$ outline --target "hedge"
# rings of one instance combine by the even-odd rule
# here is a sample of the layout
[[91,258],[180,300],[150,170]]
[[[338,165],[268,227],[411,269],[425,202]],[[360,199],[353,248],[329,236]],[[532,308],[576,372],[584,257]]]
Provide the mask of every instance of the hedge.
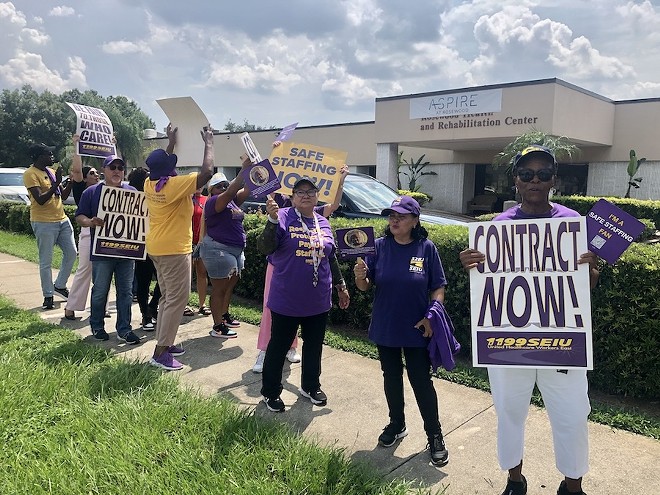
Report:
[[[599,391],[651,399],[660,399],[660,282],[660,245],[633,244],[613,267],[602,262],[600,282],[592,292],[593,345],[595,369],[590,374],[590,385]],[[458,340],[462,343],[464,357],[470,357],[470,345],[469,276],[461,266],[458,254],[468,244],[468,233],[466,227],[426,225],[430,237],[438,248],[448,282],[446,297],[446,307],[454,323]],[[256,239],[266,222],[264,214],[246,214],[244,225],[247,233],[246,262],[242,278],[235,290],[237,294],[256,301],[262,301],[266,264],[265,257],[256,250]],[[336,297],[329,317],[334,325],[348,325],[355,329],[366,331],[370,320],[372,293],[357,291],[352,274],[352,262],[342,262],[341,266],[351,294],[351,305],[347,311],[338,310]],[[0,201],[0,229],[31,233],[25,206],[14,204],[8,207]],[[331,222],[333,228],[344,228],[352,225],[373,226],[378,234],[383,231],[386,221],[380,219],[356,220],[333,218]],[[67,209],[68,214],[73,215],[72,209]]]

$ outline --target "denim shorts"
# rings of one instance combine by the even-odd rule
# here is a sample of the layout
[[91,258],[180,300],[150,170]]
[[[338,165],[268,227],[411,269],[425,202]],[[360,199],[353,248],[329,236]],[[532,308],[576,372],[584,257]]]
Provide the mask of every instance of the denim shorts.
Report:
[[228,278],[233,275],[239,275],[243,268],[245,259],[243,253],[244,247],[229,246],[218,242],[206,235],[201,244],[200,254],[208,274],[210,278],[217,279]]

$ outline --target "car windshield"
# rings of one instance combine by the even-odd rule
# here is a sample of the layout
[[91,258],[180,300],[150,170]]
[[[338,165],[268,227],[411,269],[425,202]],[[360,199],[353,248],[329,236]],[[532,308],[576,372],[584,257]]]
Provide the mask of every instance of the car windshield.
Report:
[[394,199],[398,197],[397,193],[383,184],[372,179],[349,175],[344,185],[345,194],[354,202],[358,211],[376,214],[380,214],[382,210],[389,207]]
[[0,186],[24,186],[23,179],[23,173],[19,172],[14,173],[0,173]]

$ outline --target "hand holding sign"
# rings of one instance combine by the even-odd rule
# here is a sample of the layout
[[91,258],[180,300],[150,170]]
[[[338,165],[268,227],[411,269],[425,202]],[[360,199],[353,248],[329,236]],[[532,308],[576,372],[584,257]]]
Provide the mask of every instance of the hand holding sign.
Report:
[[267,201],[266,202],[266,211],[270,218],[276,221],[278,220],[278,215],[279,207],[275,201],[269,194]]
[[354,275],[356,280],[366,280],[367,276],[367,268],[366,264],[362,258],[358,257],[354,266]]

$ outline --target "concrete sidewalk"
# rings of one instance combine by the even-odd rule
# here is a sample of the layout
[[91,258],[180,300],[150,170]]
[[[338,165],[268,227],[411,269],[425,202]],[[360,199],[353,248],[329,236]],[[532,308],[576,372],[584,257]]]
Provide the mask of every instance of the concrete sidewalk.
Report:
[[[490,394],[436,379],[442,426],[451,460],[444,468],[435,468],[430,463],[421,419],[412,392],[406,381],[406,415],[409,435],[390,449],[377,446],[377,438],[388,421],[380,368],[377,361],[325,347],[323,357],[322,387],[329,397],[328,406],[319,408],[299,396],[300,364],[285,365],[283,400],[287,406],[285,414],[270,413],[260,401],[260,376],[251,371],[256,355],[257,326],[241,324],[238,339],[223,340],[210,337],[211,317],[182,317],[178,342],[188,351],[180,360],[187,366],[176,374],[185,383],[208,395],[221,393],[246,407],[254,408],[257,414],[285,421],[302,434],[321,443],[343,448],[348,457],[371,463],[388,476],[417,480],[424,488],[452,495],[482,494],[500,495],[506,481],[506,473],[500,471],[496,456],[496,418]],[[591,470],[585,478],[584,489],[588,495],[608,495],[623,494],[650,495],[660,493],[660,441],[593,423],[589,423]],[[70,328],[91,344],[103,346],[129,358],[149,359],[153,351],[154,335],[137,329],[136,334],[145,337],[143,344],[134,347],[119,342],[114,332],[115,316],[111,306],[112,319],[106,320],[106,329],[112,338],[106,343],[91,338],[88,322],[89,313],[77,314],[84,319],[73,321],[64,319],[64,302],[55,295],[55,309],[48,311],[41,310],[42,298],[37,265],[0,253],[0,292],[13,300],[21,308],[35,311],[48,321]],[[527,427],[525,467],[529,495],[554,495],[562,477],[555,468],[550,427],[545,411],[531,406]],[[139,329],[139,311],[136,303],[133,307],[133,324]]]

